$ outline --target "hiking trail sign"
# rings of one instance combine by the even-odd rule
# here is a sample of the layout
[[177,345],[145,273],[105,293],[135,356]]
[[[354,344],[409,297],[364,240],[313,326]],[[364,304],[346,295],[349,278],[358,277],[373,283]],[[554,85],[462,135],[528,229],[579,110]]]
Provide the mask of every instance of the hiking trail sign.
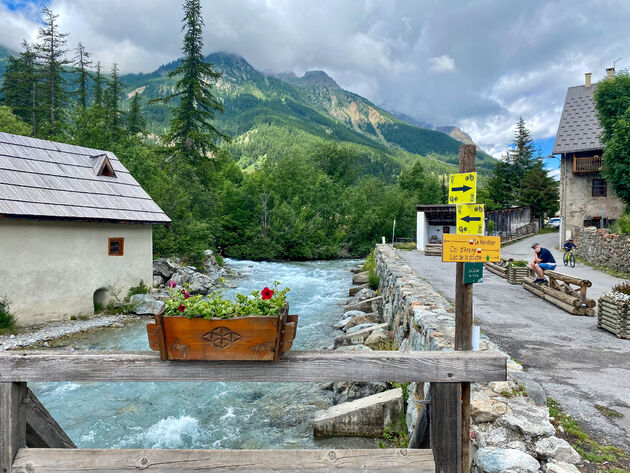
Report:
[[442,262],[496,262],[500,261],[501,238],[492,236],[451,234],[443,234],[443,241]]
[[472,203],[476,202],[476,172],[467,173],[449,174],[449,203],[453,204]]
[[484,235],[484,204],[477,204],[473,203],[471,204],[458,204],[456,207],[457,219],[456,223],[457,229],[457,234],[470,235]]

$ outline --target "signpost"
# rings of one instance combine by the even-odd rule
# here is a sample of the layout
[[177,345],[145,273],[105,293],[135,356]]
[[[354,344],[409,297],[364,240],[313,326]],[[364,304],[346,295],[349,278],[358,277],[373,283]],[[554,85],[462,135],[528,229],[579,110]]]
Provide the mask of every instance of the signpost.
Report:
[[472,203],[470,204],[459,204],[456,206],[457,214],[457,234],[484,235],[484,211],[485,205]]
[[449,174],[449,203],[453,204],[472,203],[476,203],[476,172],[468,172],[470,173]]
[[483,283],[483,263],[464,263],[464,284]]
[[500,237],[476,235],[443,234],[443,241],[442,262],[496,262],[500,261],[500,245],[501,241]]

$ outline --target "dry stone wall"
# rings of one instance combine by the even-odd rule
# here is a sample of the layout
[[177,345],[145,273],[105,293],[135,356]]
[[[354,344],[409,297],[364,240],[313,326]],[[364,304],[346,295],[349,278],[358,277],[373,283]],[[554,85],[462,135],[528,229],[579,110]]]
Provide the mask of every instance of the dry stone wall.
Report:
[[[576,472],[575,464],[580,462],[580,456],[567,442],[555,436],[556,430],[550,422],[544,394],[538,385],[524,373],[520,364],[508,359],[508,381],[473,385],[471,397],[472,416],[470,432],[474,472],[479,473],[494,473],[507,470],[526,472]],[[376,271],[380,279],[379,293],[382,298],[382,310],[384,321],[393,332],[402,351],[429,350],[433,351],[452,350],[454,345],[454,307],[430,285],[428,281],[420,277],[387,245],[376,245]],[[410,434],[415,428],[424,399],[429,390],[429,383],[411,383],[408,389],[407,423]],[[483,336],[479,349],[497,351],[504,354],[497,345]],[[523,394],[531,392],[528,397]]]
[[578,227],[573,230],[574,241],[577,247],[577,254],[590,263],[604,266],[625,272],[630,273],[630,238],[626,235],[619,235],[610,233],[608,229],[593,229],[585,227]]

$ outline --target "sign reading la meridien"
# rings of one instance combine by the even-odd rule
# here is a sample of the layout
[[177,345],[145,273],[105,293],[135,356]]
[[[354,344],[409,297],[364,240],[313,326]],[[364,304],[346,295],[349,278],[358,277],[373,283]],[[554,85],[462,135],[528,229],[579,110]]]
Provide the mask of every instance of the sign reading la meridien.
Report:
[[467,235],[443,234],[442,262],[496,262],[500,261],[500,255],[501,241],[500,237],[477,235]]

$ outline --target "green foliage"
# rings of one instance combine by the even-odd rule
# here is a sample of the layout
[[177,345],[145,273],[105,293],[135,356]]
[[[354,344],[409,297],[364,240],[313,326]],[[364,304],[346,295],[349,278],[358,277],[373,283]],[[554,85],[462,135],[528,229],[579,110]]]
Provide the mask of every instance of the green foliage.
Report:
[[208,319],[215,318],[221,318],[225,319],[244,316],[277,316],[280,310],[286,303],[286,295],[290,288],[278,289],[279,284],[276,280],[272,290],[265,288],[261,291],[253,291],[250,295],[236,294],[234,302],[223,298],[219,291],[206,296],[198,295],[190,295],[186,287],[169,287],[169,298],[165,300],[165,315],[195,317]]
[[612,287],[612,292],[617,292],[625,294],[630,295],[630,283],[626,282],[624,282],[616,285]]
[[368,256],[363,266],[363,271],[368,271],[368,286],[373,290],[378,290],[380,283],[380,279],[376,273],[375,256],[375,250],[373,250]]
[[11,108],[4,106],[0,106],[0,131],[8,133],[16,134],[21,135],[30,135],[32,132],[32,128],[26,123],[20,120],[17,116],[12,113]]
[[619,217],[617,221],[611,225],[610,232],[618,234],[630,235],[630,214],[626,213]]
[[594,100],[599,120],[603,130],[601,137],[604,148],[602,174],[611,185],[616,193],[626,204],[630,204],[630,75],[626,72],[616,74],[611,78],[600,81],[597,85],[594,92]]
[[558,182],[548,175],[547,171],[543,167],[542,159],[536,159],[530,169],[525,173],[518,198],[518,204],[522,206],[530,206],[534,217],[552,216],[556,214],[559,208],[559,191]]
[[496,223],[492,220],[488,220],[486,226],[488,234],[492,234],[495,231],[496,227]]
[[393,422],[385,428],[382,435],[385,442],[379,442],[379,448],[407,448],[409,444],[409,437],[404,408],[397,421]]
[[414,242],[398,242],[394,244],[394,248],[402,250],[415,250],[416,248],[416,243]]
[[528,263],[527,261],[523,260],[513,260],[515,261],[510,261],[508,264],[509,267],[527,267]]
[[136,286],[129,288],[127,296],[127,299],[131,298],[131,296],[139,294],[146,294],[149,292],[149,288],[146,285],[143,280],[140,280],[139,284]]
[[13,315],[10,311],[8,300],[5,298],[0,298],[0,334],[5,332],[9,332],[13,330],[15,322],[15,319]]

